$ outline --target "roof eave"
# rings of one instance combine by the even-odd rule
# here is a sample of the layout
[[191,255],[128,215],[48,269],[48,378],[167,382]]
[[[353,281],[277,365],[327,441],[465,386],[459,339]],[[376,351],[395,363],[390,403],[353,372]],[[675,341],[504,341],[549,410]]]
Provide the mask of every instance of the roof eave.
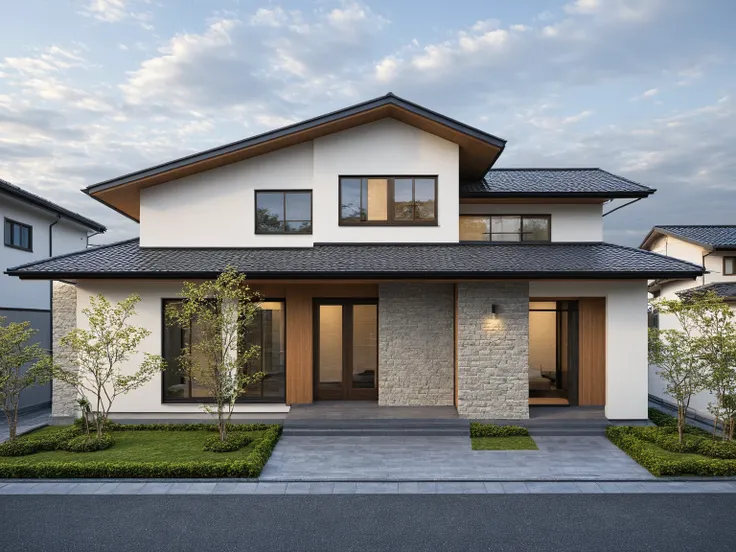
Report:
[[655,190],[644,192],[558,192],[460,192],[460,198],[475,199],[496,199],[516,198],[523,199],[540,198],[561,199],[567,198],[608,199],[624,199],[645,198],[657,191]]
[[[630,280],[635,279],[671,278],[684,279],[695,278],[702,275],[702,271],[662,271],[640,272],[633,271],[623,272],[597,271],[520,272],[448,272],[431,273],[425,272],[362,272],[358,273],[340,272],[247,272],[249,278],[274,280],[293,279],[334,279],[367,280],[411,279],[422,280],[452,279],[463,280],[502,279],[544,280],[549,279],[557,280],[562,279]],[[117,271],[105,272],[34,272],[19,270],[9,270],[4,273],[26,280],[97,279],[179,279],[192,278],[203,279],[216,278],[221,272],[160,272],[121,272]]]
[[654,226],[639,247],[641,249],[645,249],[649,250],[650,243],[657,235],[668,236],[702,247],[710,251],[714,251],[715,249],[712,244],[703,242],[671,232],[660,227]]

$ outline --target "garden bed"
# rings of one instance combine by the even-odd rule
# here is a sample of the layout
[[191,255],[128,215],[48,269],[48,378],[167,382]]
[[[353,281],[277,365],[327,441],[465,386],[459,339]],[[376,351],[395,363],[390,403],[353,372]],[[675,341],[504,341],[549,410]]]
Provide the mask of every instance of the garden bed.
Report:
[[473,450],[539,450],[536,444],[529,434],[527,428],[520,426],[515,426],[511,425],[503,426],[473,422],[470,426],[471,446]]
[[205,442],[216,434],[213,424],[153,424],[119,425],[115,424],[109,433],[115,443],[110,448],[93,452],[69,452],[65,450],[47,450],[52,446],[63,446],[54,443],[56,437],[74,431],[69,427],[48,427],[37,430],[17,439],[21,443],[42,443],[44,450],[20,456],[0,456],[0,478],[160,478],[171,477],[194,478],[225,477],[257,477],[265,465],[280,436],[281,425],[263,425],[233,426],[231,432],[243,436],[244,446],[232,452],[212,452],[204,450]]
[[676,429],[676,419],[656,409],[650,409],[649,417],[658,427],[609,426],[606,430],[607,438],[655,476],[736,476],[736,444],[713,438],[709,433],[699,428],[687,426],[682,444],[678,441]]

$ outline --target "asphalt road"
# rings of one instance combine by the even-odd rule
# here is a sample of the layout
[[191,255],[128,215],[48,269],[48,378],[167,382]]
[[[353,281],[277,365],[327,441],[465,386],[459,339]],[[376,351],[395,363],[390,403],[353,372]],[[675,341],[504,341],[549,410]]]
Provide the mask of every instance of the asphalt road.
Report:
[[624,552],[647,551],[734,551],[736,495],[519,495],[277,496],[0,496],[0,551],[67,551],[71,550],[148,552],[153,551],[321,551],[468,551],[481,550],[504,551]]

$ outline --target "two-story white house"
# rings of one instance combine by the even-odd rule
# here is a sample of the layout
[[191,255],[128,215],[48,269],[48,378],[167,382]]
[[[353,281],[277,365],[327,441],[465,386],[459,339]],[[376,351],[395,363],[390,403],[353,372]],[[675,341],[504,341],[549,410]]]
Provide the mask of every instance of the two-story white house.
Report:
[[[136,291],[142,297],[134,323],[152,330],[140,351],[163,354],[170,366],[160,378],[116,401],[114,414],[120,417],[193,417],[208,394],[177,372],[175,359],[184,345],[197,339],[197,332],[167,327],[163,315],[164,305],[176,300],[183,281],[214,278],[228,266],[235,266],[264,297],[257,326],[249,338],[262,347],[259,360],[250,368],[266,372],[266,380],[250,389],[235,408],[238,413],[283,413],[295,404],[326,400],[368,400],[383,405],[454,405],[462,418],[525,419],[531,404],[598,405],[610,419],[647,419],[647,279],[694,278],[704,273],[699,265],[628,247],[603,243],[603,204],[617,198],[644,198],[655,191],[599,169],[492,169],[507,144],[502,139],[390,94],[322,116],[88,187],[87,194],[140,223],[140,238],[11,269],[22,280],[56,280],[54,311],[60,325],[86,324],[80,312],[97,292],[117,301]],[[54,395],[54,415],[70,415],[73,397]]]
[[[89,234],[106,232],[105,226],[29,192],[0,178],[0,217],[3,221],[3,244],[0,250],[0,316],[5,318],[5,323],[28,321],[37,332],[35,338],[46,349],[51,349],[51,283],[42,281],[23,281],[3,273],[7,268],[85,249]],[[49,404],[51,399],[51,384],[26,389],[21,395],[20,405],[22,409],[30,409]]]
[[[669,299],[677,299],[684,292],[711,291],[720,296],[736,311],[736,225],[661,225],[653,228],[646,237],[640,247],[663,255],[701,265],[704,271],[704,275],[694,280],[666,279],[657,279],[651,282],[649,288],[652,295]],[[663,380],[657,375],[658,367],[652,364],[649,370],[649,385],[651,397],[654,401],[672,405],[673,400],[665,394]],[[706,407],[715,399],[710,393],[702,392],[693,397],[691,401],[691,412],[697,418],[710,421],[712,417]],[[675,329],[680,326],[673,316],[658,315],[656,319],[659,329]]]

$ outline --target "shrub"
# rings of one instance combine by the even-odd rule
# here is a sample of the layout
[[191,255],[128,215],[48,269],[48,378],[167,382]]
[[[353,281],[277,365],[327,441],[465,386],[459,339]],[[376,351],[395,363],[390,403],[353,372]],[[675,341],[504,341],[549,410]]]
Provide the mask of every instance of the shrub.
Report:
[[282,430],[281,425],[270,425],[252,450],[242,459],[229,459],[213,461],[175,462],[152,462],[108,461],[87,462],[83,463],[63,461],[0,463],[0,478],[184,478],[212,478],[257,477],[261,472],[278,441]]
[[655,476],[697,475],[702,476],[731,476],[736,475],[736,460],[691,456],[687,456],[680,458],[669,457],[659,453],[638,436],[635,430],[640,429],[627,426],[607,426],[606,431],[607,438]]
[[656,426],[675,427],[676,429],[677,423],[677,419],[674,417],[662,411],[655,408],[648,408],[648,417]]
[[684,434],[682,443],[679,440],[676,427],[667,426],[665,427],[641,427],[633,428],[633,434],[640,438],[655,444],[661,448],[672,452],[685,453],[692,453],[697,452],[703,437],[690,434]]
[[[109,431],[218,431],[218,426],[214,423],[191,423],[171,424],[157,423],[135,424],[125,424],[109,421],[106,426]],[[227,431],[263,431],[273,427],[273,424],[254,423],[256,424],[228,424]],[[74,424],[83,424],[80,418]]]
[[99,437],[95,435],[88,435],[84,434],[73,438],[60,446],[61,449],[71,452],[81,452],[79,453],[93,452],[110,448],[114,443],[112,436],[106,433]]
[[471,422],[470,427],[470,437],[500,437],[523,436],[528,436],[529,434],[527,427],[511,425],[501,426],[491,424],[487,424],[476,422]]
[[697,451],[699,453],[709,457],[721,459],[736,459],[736,442],[732,441],[714,441],[711,439],[702,439],[699,444]]
[[237,450],[252,442],[253,439],[248,435],[241,432],[232,432],[227,434],[226,441],[221,441],[219,434],[206,438],[203,451],[220,452],[232,452]]
[[81,434],[82,430],[77,426],[73,426],[61,430],[37,435],[31,434],[19,437],[12,441],[0,444],[0,456],[22,456],[44,451],[59,450],[70,440]]

